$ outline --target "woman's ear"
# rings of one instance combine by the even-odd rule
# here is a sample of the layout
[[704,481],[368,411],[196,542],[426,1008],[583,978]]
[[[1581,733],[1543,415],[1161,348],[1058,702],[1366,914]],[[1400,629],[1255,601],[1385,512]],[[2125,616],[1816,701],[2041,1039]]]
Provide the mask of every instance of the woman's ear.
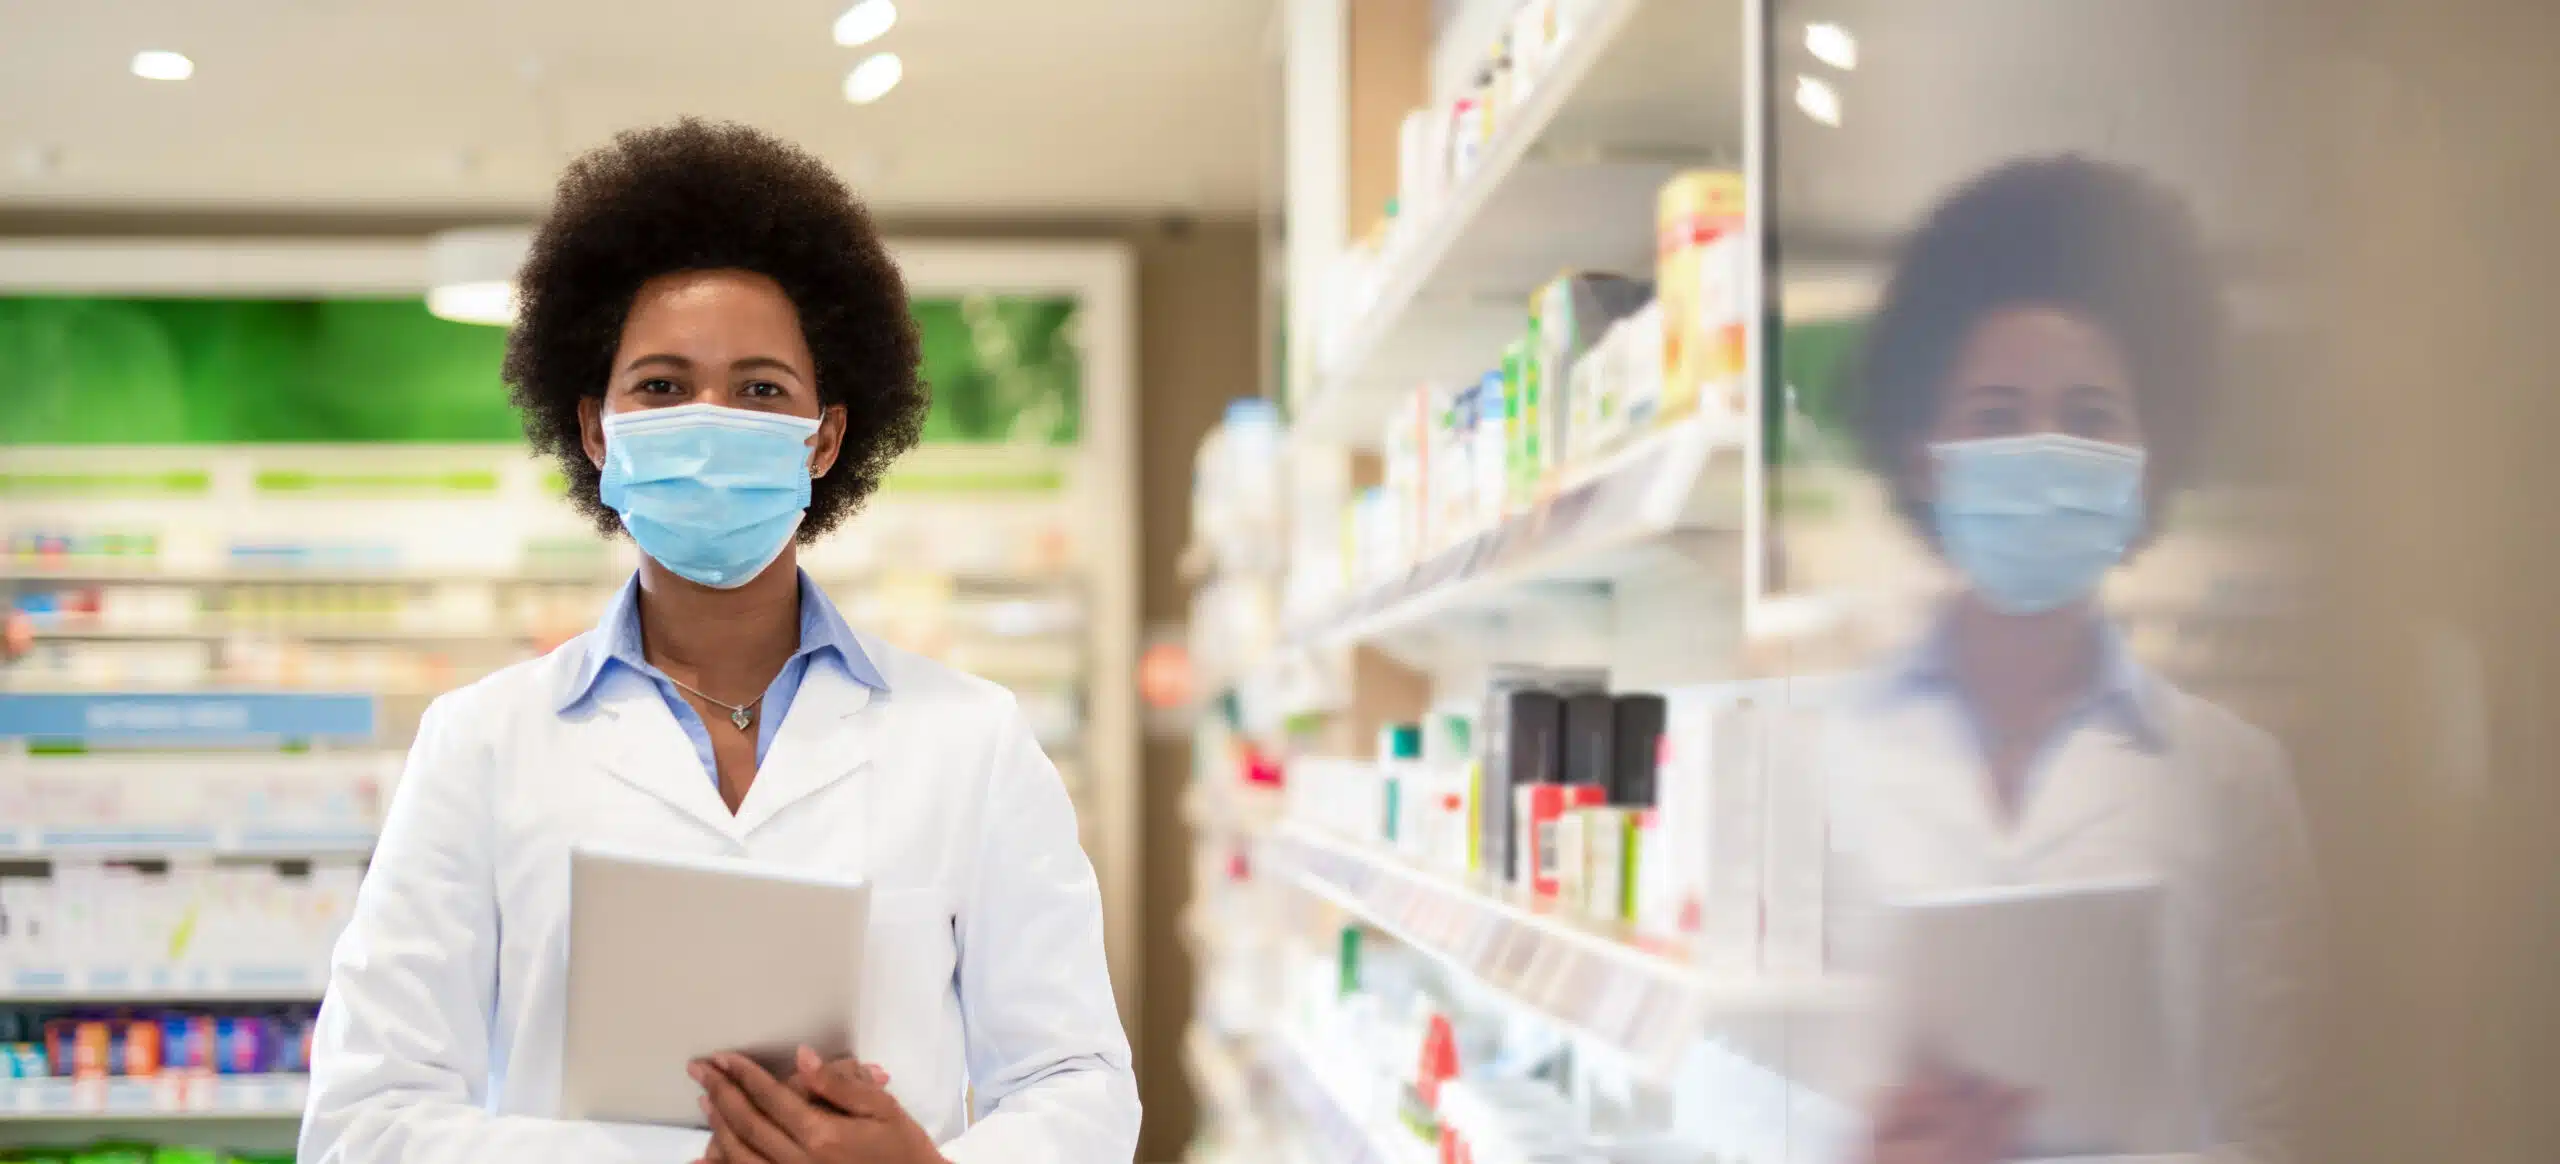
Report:
[[606,444],[601,425],[604,401],[601,396],[580,398],[578,404],[582,446],[590,462],[599,469],[603,467],[606,455]]
[[829,472],[839,455],[848,417],[847,408],[842,405],[826,405],[822,411],[819,430],[810,439],[811,450],[810,466],[812,477],[820,477]]

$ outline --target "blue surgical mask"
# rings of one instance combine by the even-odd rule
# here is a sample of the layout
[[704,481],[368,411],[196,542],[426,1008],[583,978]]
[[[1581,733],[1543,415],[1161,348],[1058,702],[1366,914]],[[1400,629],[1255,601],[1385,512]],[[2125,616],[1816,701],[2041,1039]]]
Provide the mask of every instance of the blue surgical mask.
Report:
[[818,420],[701,403],[604,415],[602,422],[606,451],[599,494],[646,554],[676,574],[705,586],[727,590],[745,584],[777,559],[798,529],[811,498],[809,438],[819,430]]
[[1942,442],[1930,446],[1937,473],[1934,517],[1942,549],[1988,608],[2007,614],[2034,614],[2055,609],[2092,595],[2106,572],[2120,562],[2144,526],[2144,453],[2141,449],[2058,434]]

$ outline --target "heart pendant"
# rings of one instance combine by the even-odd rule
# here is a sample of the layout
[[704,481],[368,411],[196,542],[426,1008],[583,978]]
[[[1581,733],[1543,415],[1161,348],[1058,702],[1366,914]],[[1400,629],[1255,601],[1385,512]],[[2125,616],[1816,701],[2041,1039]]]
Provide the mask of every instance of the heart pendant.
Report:
[[729,717],[738,730],[743,731],[748,729],[752,721],[752,713],[748,708],[741,707],[733,709]]

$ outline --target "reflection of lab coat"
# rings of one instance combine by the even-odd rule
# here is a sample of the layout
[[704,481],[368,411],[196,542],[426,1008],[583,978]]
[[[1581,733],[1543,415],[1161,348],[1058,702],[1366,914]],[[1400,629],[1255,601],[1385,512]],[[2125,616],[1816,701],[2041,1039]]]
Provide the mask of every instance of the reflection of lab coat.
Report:
[[2021,818],[2013,826],[1998,817],[1976,732],[1933,643],[1902,666],[1841,693],[1826,740],[1833,822],[1835,937],[1849,962],[1870,960],[1881,928],[1866,911],[1880,902],[2001,886],[2155,877],[2166,886],[2166,986],[2175,1043],[2191,1066],[2206,1135],[2218,1153],[2264,1161],[2280,1158],[2290,1124],[2283,1109],[2292,1026],[2300,1007],[2313,888],[2307,841],[2282,751],[2266,733],[2134,666],[2111,636],[2101,682],[2033,761]]
[[632,670],[609,668],[588,710],[556,714],[591,635],[439,699],[426,715],[334,967],[316,1038],[301,1159],[339,1164],[487,1164],[505,1161],[684,1163],[702,1154],[705,1132],[558,1120],[569,910],[568,847],[591,839],[679,854],[722,854],[870,879],[874,890],[857,1046],[891,1074],[890,1090],[957,1164],[1125,1164],[1133,1155],[1140,1107],[1105,965],[1099,896],[1064,787],[1003,689],[866,639],[888,689],[879,695],[834,667],[811,667],[739,812],[732,817],[658,692]]

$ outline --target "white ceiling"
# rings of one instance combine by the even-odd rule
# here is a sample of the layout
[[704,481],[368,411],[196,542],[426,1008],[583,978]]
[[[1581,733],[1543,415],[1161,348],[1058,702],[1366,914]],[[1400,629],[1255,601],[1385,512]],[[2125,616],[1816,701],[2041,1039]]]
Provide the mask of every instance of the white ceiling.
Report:
[[[563,160],[620,129],[692,114],[750,122],[802,143],[834,162],[877,208],[907,214],[1033,214],[1247,210],[1255,199],[1267,0],[899,0],[900,24],[874,47],[842,49],[829,32],[844,0],[0,0],[0,202],[20,207],[374,210],[513,214],[538,210]],[[900,52],[906,80],[882,103],[857,108],[839,96],[844,72],[875,48]],[[152,83],[130,75],[128,61],[138,49],[180,50],[197,63],[192,81]]]

